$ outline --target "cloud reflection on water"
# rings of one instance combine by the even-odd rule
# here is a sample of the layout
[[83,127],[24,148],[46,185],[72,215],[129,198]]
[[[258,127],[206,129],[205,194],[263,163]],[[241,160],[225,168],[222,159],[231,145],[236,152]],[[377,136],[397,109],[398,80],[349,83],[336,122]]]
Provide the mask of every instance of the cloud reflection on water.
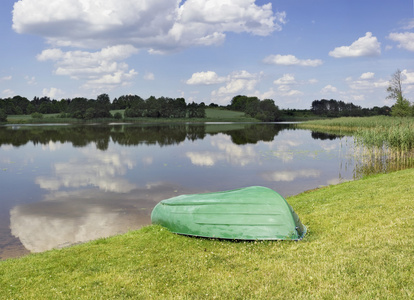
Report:
[[298,178],[316,178],[320,177],[321,173],[321,171],[320,170],[312,169],[302,169],[304,170],[289,171],[285,171],[265,172],[261,173],[261,177],[266,180],[269,181],[293,181]]
[[82,155],[79,155],[75,158],[71,159],[67,162],[54,163],[54,176],[38,176],[35,181],[41,188],[49,190],[58,190],[63,187],[70,188],[76,188],[90,186],[95,186],[102,190],[123,193],[128,192],[136,188],[135,184],[131,183],[127,180],[116,176],[125,174],[127,170],[134,168],[135,162],[124,153],[118,153],[113,150],[109,150],[105,152],[97,151],[91,147],[87,147],[78,152]]
[[39,252],[105,237],[124,233],[130,230],[134,230],[150,223],[150,215],[153,207],[161,200],[175,196],[179,193],[191,193],[191,190],[164,182],[149,183],[144,187],[135,189],[122,194],[95,189],[90,189],[67,192],[62,191],[52,192],[39,202],[15,206],[10,212],[10,226],[12,234],[20,240],[24,247],[32,252]]
[[[62,162],[56,162],[52,164],[53,173],[47,176],[37,176],[34,181],[43,189],[49,191],[39,202],[14,206],[10,211],[10,226],[12,234],[19,239],[25,248],[33,252],[38,252],[84,242],[103,237],[124,233],[132,229],[137,229],[150,223],[150,214],[152,209],[160,200],[175,196],[179,193],[190,193],[190,189],[166,182],[142,182],[136,184],[125,178],[125,174],[137,165],[130,150],[113,148],[103,151],[98,151],[92,144],[74,152]],[[152,158],[147,155],[142,161],[143,165],[152,164]],[[47,151],[51,150],[49,144],[41,149]]]
[[62,143],[52,142],[54,141],[49,141],[49,143],[41,146],[43,150],[56,151],[62,148],[63,144]]
[[[341,149],[339,141],[314,141],[307,130],[265,131],[265,137],[261,126],[241,132],[231,126],[225,133],[219,132],[198,139],[182,140],[178,143],[161,144],[140,142],[156,135],[159,140],[166,140],[160,132],[135,130],[128,136],[129,131],[115,131],[118,143],[110,139],[105,149],[98,148],[93,133],[87,143],[77,143],[85,146],[73,146],[74,142],[64,144],[49,142],[41,147],[26,145],[28,157],[19,153],[21,148],[13,152],[17,158],[32,159],[42,167],[34,173],[24,174],[34,187],[33,203],[14,202],[10,212],[10,227],[14,236],[18,237],[26,248],[33,252],[37,252],[121,233],[149,224],[151,210],[158,201],[181,194],[225,190],[243,186],[256,185],[269,186],[284,195],[291,195],[327,182],[333,178],[337,168],[332,168],[332,161],[337,161],[336,151]],[[132,137],[136,139],[137,144],[124,142]]]
[[225,157],[223,154],[215,152],[187,152],[186,155],[191,161],[192,164],[199,166],[213,166],[219,161],[225,159]]
[[220,135],[211,140],[210,144],[213,148],[213,151],[189,151],[184,154],[190,159],[192,164],[199,166],[213,166],[222,161],[226,162],[232,165],[244,166],[254,162],[257,162],[258,160],[257,152],[255,151],[253,146],[247,145],[236,145],[231,141],[231,137],[223,135]]

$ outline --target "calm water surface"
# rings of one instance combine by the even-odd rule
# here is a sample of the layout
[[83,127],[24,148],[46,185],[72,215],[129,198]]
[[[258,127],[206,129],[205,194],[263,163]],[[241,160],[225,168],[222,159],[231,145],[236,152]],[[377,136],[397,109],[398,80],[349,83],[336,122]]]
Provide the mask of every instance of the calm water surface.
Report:
[[19,256],[32,252],[38,252],[117,234],[149,224],[151,210],[160,200],[182,194],[218,191],[256,185],[266,186],[275,190],[285,197],[325,185],[334,184],[356,178],[358,162],[354,158],[353,141],[352,137],[340,137],[312,132],[307,130],[296,130],[285,124],[236,124],[176,125],[116,125],[60,126],[14,126],[0,127],[0,259]]

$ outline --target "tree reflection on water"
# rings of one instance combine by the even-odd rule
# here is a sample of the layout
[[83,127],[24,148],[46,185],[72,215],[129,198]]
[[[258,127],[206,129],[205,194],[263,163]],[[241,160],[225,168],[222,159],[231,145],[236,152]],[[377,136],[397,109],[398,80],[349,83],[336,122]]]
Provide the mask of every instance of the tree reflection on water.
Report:
[[156,144],[160,146],[176,145],[181,143],[186,140],[194,141],[198,139],[203,139],[208,135],[214,135],[220,133],[230,135],[234,144],[241,145],[250,143],[254,144],[260,141],[272,141],[277,134],[282,130],[288,129],[295,130],[289,125],[274,124],[272,125],[235,123],[229,126],[228,124],[169,124],[127,125],[123,124],[101,125],[35,126],[8,126],[0,127],[0,146],[5,145],[11,145],[17,147],[24,145],[30,142],[47,145],[50,141],[63,143],[70,142],[75,147],[84,147],[91,143],[95,143],[98,150],[107,150],[110,140],[121,145],[127,146],[144,144],[149,145]]

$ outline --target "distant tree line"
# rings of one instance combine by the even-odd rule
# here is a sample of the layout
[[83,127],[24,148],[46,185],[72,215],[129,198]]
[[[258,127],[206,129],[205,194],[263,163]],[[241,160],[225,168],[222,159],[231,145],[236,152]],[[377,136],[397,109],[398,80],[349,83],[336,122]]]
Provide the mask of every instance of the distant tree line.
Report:
[[113,109],[125,109],[124,115],[131,118],[140,117],[163,118],[205,118],[205,105],[203,102],[199,104],[193,102],[188,104],[187,105],[184,98],[176,98],[176,99],[165,97],[156,98],[152,96],[145,100],[138,96],[127,95],[129,96],[122,96],[117,99],[114,99],[113,104]]
[[239,95],[232,98],[231,103],[228,108],[232,110],[244,112],[247,115],[265,122],[279,121],[280,119],[281,113],[278,107],[272,99],[261,100],[256,97],[250,97],[242,95]]
[[328,117],[337,117],[360,116],[387,115],[391,114],[391,108],[387,106],[370,108],[362,108],[352,103],[345,103],[345,102],[332,99],[330,100],[322,99],[320,100],[313,100],[311,107],[311,111],[316,115]]
[[10,98],[0,99],[0,122],[7,121],[7,115],[31,115],[35,118],[40,117],[44,114],[56,113],[63,118],[89,119],[104,118],[122,118],[122,114],[118,112],[113,115],[109,112],[112,110],[125,110],[124,116],[133,118],[140,117],[167,118],[205,118],[205,103],[198,104],[194,102],[187,104],[184,98],[173,99],[164,97],[156,98],[152,96],[145,100],[136,95],[128,95],[117,98],[111,103],[109,96],[106,94],[101,94],[95,99],[89,99],[81,97],[77,97],[72,99],[52,100],[48,97],[35,97],[30,102],[26,97],[16,96]]
[[[111,101],[107,94],[101,94],[95,99],[90,99],[79,97],[71,99],[53,100],[48,97],[35,97],[30,102],[27,98],[20,96],[15,96],[11,98],[0,99],[0,122],[5,122],[8,115],[30,115],[34,118],[41,118],[45,114],[55,113],[64,118],[88,119],[107,118],[122,119],[122,115],[119,111],[112,115],[110,110],[124,110],[124,118],[133,118],[147,117],[156,118],[206,118],[206,106],[203,102],[199,104],[193,102],[188,104],[181,98],[156,97],[152,96],[145,100],[138,95],[124,95]],[[397,70],[390,81],[390,85],[387,90],[390,99],[395,99],[396,103],[391,107],[385,106],[381,107],[365,108],[349,103],[332,99],[313,100],[310,110],[289,110],[281,111],[272,99],[261,100],[256,97],[250,97],[243,95],[238,95],[232,98],[231,103],[224,108],[243,112],[247,115],[265,122],[280,121],[283,115],[293,116],[299,113],[307,117],[309,112],[316,116],[327,117],[366,116],[381,115],[406,116],[414,116],[414,105],[404,98],[402,92],[402,86],[401,71]],[[220,107],[216,104],[210,103],[209,108]]]

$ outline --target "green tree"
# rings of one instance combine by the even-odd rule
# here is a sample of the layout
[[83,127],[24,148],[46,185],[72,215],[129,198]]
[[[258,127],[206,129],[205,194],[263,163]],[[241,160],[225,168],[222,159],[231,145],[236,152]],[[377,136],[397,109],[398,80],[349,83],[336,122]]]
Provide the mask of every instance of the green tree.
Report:
[[199,104],[192,102],[187,105],[188,117],[189,118],[205,118],[206,115],[205,110],[205,105],[203,102]]
[[197,112],[197,117],[200,118],[205,118],[206,116],[206,112],[205,110],[206,106],[204,102],[202,102],[198,105]]
[[113,116],[113,118],[118,119],[116,120],[121,120],[122,118],[122,114],[120,112],[116,112]]
[[411,105],[409,101],[403,97],[402,80],[402,72],[398,69],[392,76],[387,89],[388,94],[387,99],[395,99],[396,103],[392,106],[391,115],[401,117],[409,116],[412,114],[412,110]]
[[20,106],[16,106],[15,109],[15,114],[18,115],[23,115],[24,114],[22,108]]
[[255,117],[260,111],[260,101],[258,98],[254,97],[250,99],[249,100],[246,105],[245,112],[248,115],[252,117]]
[[6,122],[7,120],[7,116],[6,112],[2,109],[0,109],[0,122]]
[[118,99],[116,98],[113,100],[111,109],[115,110],[122,109],[130,108],[140,102],[144,101],[142,98],[136,95],[122,95],[124,96],[120,96]]
[[262,101],[260,101],[260,110],[259,117],[260,115],[260,120],[270,122],[278,121],[280,117],[281,114],[279,110],[278,106],[275,105],[274,100],[270,99],[266,99]]
[[398,68],[397,70],[392,76],[390,82],[389,80],[389,85],[387,89],[387,91],[389,94],[387,97],[387,99],[394,99],[396,100],[401,99],[403,98],[402,89],[402,82],[401,73],[402,73]]
[[94,109],[95,110],[94,115],[95,118],[109,118],[113,116],[110,113],[110,105],[111,105],[109,96],[107,95],[109,94],[102,94],[98,96],[97,97],[97,98]]
[[59,108],[59,112],[63,113],[67,111],[68,106],[70,102],[70,99],[61,99],[59,102],[58,106]]
[[244,95],[238,95],[232,98],[231,102],[230,106],[232,110],[241,111],[245,112],[248,100],[248,97]]
[[410,102],[407,100],[403,98],[398,98],[394,106],[392,107],[391,111],[391,115],[393,116],[402,117],[406,117],[412,115],[413,108],[411,106]]
[[184,98],[178,98],[174,100],[173,99],[171,103],[172,107],[172,117],[177,118],[185,118],[186,114],[186,103]]
[[90,120],[91,119],[95,118],[96,116],[96,110],[94,108],[90,107],[88,108],[87,108],[84,115],[84,119]]
[[46,102],[42,102],[39,107],[39,112],[43,114],[48,114],[52,112],[52,106],[51,102],[45,101]]
[[34,105],[30,103],[27,107],[26,112],[29,116],[30,115],[35,112],[36,112],[36,109]]
[[27,107],[30,103],[30,102],[27,98],[17,95],[12,98],[13,104],[14,105],[16,110],[16,114],[24,114],[28,112],[26,111]]
[[88,100],[89,99],[79,97],[72,99],[72,100],[68,106],[67,112],[68,110],[68,112],[71,117],[79,119],[83,119],[85,116],[86,110],[89,106],[88,104]]
[[160,101],[156,98],[154,96],[150,96],[146,101],[147,108],[145,117],[158,118],[159,118],[161,114],[160,112],[161,110]]

